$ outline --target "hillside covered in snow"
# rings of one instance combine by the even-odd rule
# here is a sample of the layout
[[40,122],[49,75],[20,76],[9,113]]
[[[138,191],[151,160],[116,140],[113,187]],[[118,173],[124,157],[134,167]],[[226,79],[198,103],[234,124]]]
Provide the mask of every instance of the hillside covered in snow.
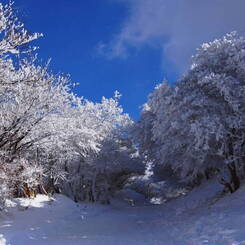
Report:
[[215,181],[211,183],[206,183],[184,196],[161,205],[142,204],[142,200],[135,200],[136,205],[133,206],[128,202],[122,199],[113,199],[111,206],[87,203],[82,203],[78,204],[62,195],[57,195],[51,199],[46,196],[39,195],[34,199],[19,199],[14,202],[16,206],[11,208],[9,213],[1,215],[0,228],[0,245],[37,245],[41,244],[50,245],[61,245],[65,244],[74,245],[82,244],[87,245],[112,245],[116,244],[121,245],[160,245],[164,244],[169,245],[240,245],[245,244],[245,210],[244,206],[245,198],[245,189],[244,187],[232,195],[229,194],[222,198],[220,195],[220,188]]

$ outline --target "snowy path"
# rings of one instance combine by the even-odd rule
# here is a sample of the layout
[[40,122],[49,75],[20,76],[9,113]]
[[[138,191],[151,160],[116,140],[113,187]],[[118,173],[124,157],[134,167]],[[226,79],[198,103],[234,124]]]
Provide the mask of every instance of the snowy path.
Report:
[[26,200],[21,204],[25,206],[29,204],[29,208],[25,210],[22,208],[13,208],[11,215],[0,218],[0,244],[19,245],[38,245],[42,244],[49,245],[76,245],[80,244],[85,245],[208,245],[245,245],[245,188],[232,195],[228,195],[214,205],[206,207],[208,200],[208,195],[212,196],[213,186],[204,186],[200,190],[196,190],[184,197],[170,202],[162,206],[142,206],[135,207],[120,205],[116,202],[111,206],[105,206],[93,204],[82,204],[78,205],[62,195],[58,195],[54,201],[50,202],[46,196],[40,196],[32,201]]

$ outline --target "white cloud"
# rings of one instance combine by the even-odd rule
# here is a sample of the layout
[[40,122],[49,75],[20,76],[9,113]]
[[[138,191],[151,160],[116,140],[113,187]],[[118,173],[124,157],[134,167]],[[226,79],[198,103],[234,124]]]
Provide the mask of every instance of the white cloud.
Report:
[[108,44],[100,44],[100,51],[105,52],[111,57],[124,57],[130,55],[129,50],[133,48],[140,49],[147,45],[151,45],[159,48],[163,55],[163,59],[167,59],[175,64],[180,71],[184,70],[188,64],[191,56],[195,53],[195,49],[203,43],[220,37],[226,33],[236,30],[241,34],[244,34],[245,28],[245,0],[121,0],[128,9],[128,16],[118,33],[115,33],[114,39]]

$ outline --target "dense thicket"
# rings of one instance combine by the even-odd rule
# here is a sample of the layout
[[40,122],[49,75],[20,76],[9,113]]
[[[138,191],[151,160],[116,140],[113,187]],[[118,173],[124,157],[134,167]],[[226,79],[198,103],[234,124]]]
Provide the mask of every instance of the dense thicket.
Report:
[[142,150],[146,156],[152,158],[157,165],[174,170],[180,177],[183,181],[194,181],[199,179],[203,176],[217,175],[221,183],[223,184],[232,192],[239,188],[240,184],[240,179],[244,176],[245,158],[245,39],[238,36],[235,32],[227,35],[223,38],[203,45],[194,57],[192,66],[179,82],[172,84],[165,82],[156,87],[154,91],[150,96],[146,106],[142,113],[142,117],[139,123],[139,130],[142,139],[140,145]]

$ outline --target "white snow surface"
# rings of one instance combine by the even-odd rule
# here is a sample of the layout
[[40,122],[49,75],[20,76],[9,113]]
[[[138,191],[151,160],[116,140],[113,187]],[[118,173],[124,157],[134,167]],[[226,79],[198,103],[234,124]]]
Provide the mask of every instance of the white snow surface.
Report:
[[229,194],[221,199],[217,194],[221,189],[219,185],[214,182],[208,182],[190,192],[189,194],[161,205],[152,205],[144,203],[140,205],[140,201],[130,200],[114,199],[111,205],[103,205],[87,203],[82,203],[78,204],[63,195],[57,195],[52,199],[46,196],[39,195],[34,199],[19,199],[15,200],[9,212],[0,216],[0,245],[39,245],[41,244],[50,245],[142,245],[240,245],[245,244],[245,185],[233,195]]

